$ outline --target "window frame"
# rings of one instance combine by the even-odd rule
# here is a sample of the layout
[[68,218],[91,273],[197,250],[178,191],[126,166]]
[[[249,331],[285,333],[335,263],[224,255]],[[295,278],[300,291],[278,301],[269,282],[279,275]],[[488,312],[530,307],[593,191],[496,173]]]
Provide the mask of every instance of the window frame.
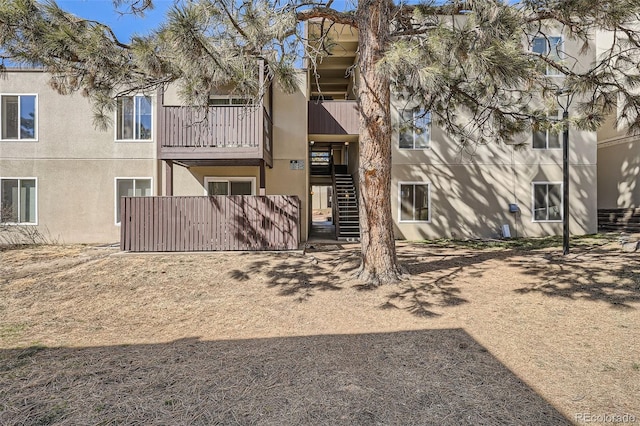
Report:
[[[564,192],[563,183],[560,181],[533,181],[531,188],[531,206],[532,222],[537,223],[562,223],[564,219]],[[536,219],[535,210],[535,189],[536,185],[554,185],[558,185],[560,189],[560,204],[559,208],[560,212],[560,219],[541,219]],[[546,207],[547,213],[549,209],[549,192],[547,187],[546,203]]]
[[[203,181],[204,185],[204,196],[210,196],[208,193],[208,184],[211,182],[226,182],[230,185],[231,181],[251,181],[251,195],[254,196],[256,195],[256,177],[243,176],[231,177],[206,176],[205,176]],[[229,193],[231,188],[228,185]]]
[[121,226],[120,218],[118,214],[118,208],[120,200],[118,196],[118,180],[134,180],[134,192],[135,190],[135,180],[146,180],[150,181],[151,195],[148,196],[154,196],[154,185],[152,177],[114,177],[114,210],[115,226]]
[[[39,97],[37,93],[6,93],[2,92],[0,95],[0,142],[37,142],[38,140],[39,108],[38,110],[39,101]],[[19,98],[23,96],[31,96],[35,97],[34,102],[35,117],[34,122],[34,138],[20,138],[20,124],[18,121],[18,138],[14,139],[8,139],[2,138],[2,131],[4,127],[2,118],[3,114],[2,107],[2,97],[7,96],[16,96]],[[20,99],[18,102],[18,117],[20,120]]]
[[[417,181],[398,181],[398,223],[431,223],[432,219],[432,211],[431,182]],[[414,219],[410,220],[402,219],[402,185],[414,185],[414,189],[416,185],[427,185],[427,198],[428,220],[418,220]],[[413,204],[414,214],[415,218],[415,188],[414,190]]]
[[[555,34],[548,35],[544,34],[540,35],[534,35],[530,41],[530,52],[538,55],[542,57],[551,57],[551,48],[552,50],[551,39],[556,37],[560,41],[554,45],[559,46],[560,50],[556,46],[558,60],[561,61],[565,60],[566,55],[564,50],[565,40],[563,35]],[[563,73],[556,70],[548,64],[544,64],[546,65],[545,75],[551,77],[564,77]],[[534,43],[536,39],[541,39],[545,41],[545,51],[541,53],[534,51]],[[552,73],[549,71],[555,71]]]
[[[0,188],[2,180],[18,180],[18,186],[20,189],[20,181],[25,180],[33,180],[35,183],[35,206],[34,210],[35,222],[0,222],[0,225],[7,226],[38,226],[38,218],[39,210],[38,201],[39,197],[38,182],[38,177],[16,177],[0,176]],[[2,209],[2,198],[0,192],[0,209]],[[20,217],[20,211],[18,211],[18,221]],[[20,200],[18,200],[18,207],[20,207]]]
[[[147,143],[153,142],[155,137],[154,120],[154,97],[151,95],[146,95],[139,93],[139,94],[118,96],[116,99],[116,103],[114,125],[114,138],[115,142],[124,142]],[[151,111],[150,116],[150,135],[149,139],[135,139],[136,104],[135,99],[139,97],[149,98]],[[132,113],[134,121],[133,138],[118,138],[118,133],[120,125],[120,120],[118,106],[118,101],[123,98],[133,98],[133,104],[134,108]]]
[[[400,124],[398,134],[398,150],[420,150],[422,151],[431,149],[432,133],[432,125],[431,112],[419,107],[412,108],[403,108],[399,109]],[[418,118],[425,119],[428,117],[428,125],[424,130],[428,135],[426,147],[416,147],[416,130],[423,127],[417,127],[415,124],[417,115]],[[411,125],[412,147],[401,147],[401,141],[403,133],[408,131],[408,128],[404,130],[402,129],[403,123],[407,123]],[[412,113],[412,118],[410,123],[404,117],[404,113],[409,111]]]
[[[538,131],[534,130],[532,132],[532,149],[537,151],[556,150],[562,150],[564,142],[564,137],[562,131],[556,134],[558,138],[559,142],[559,147],[549,147],[549,143],[550,129],[545,129],[545,147],[541,148],[538,148],[534,146],[535,133],[539,132],[543,132],[539,130]],[[562,111],[558,110],[555,118],[558,122],[562,120]],[[552,115],[547,117],[551,119],[555,119]]]

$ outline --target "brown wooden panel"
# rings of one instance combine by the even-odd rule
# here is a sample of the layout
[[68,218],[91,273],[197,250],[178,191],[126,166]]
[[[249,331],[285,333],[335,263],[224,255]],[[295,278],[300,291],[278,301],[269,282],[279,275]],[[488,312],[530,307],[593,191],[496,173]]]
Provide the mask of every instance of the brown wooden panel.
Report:
[[334,134],[338,135],[351,134],[359,134],[359,114],[356,101],[308,101],[308,134]]
[[125,205],[125,200],[121,198],[120,202],[121,208],[120,222],[121,226],[120,233],[120,250],[124,251],[128,249],[126,237],[129,235],[125,230],[126,224],[128,222],[125,218],[125,212],[127,212]]
[[217,196],[213,197],[123,197],[121,201],[121,249],[129,251],[193,251],[216,250],[284,250],[297,249],[299,242],[299,217],[300,211],[298,198],[290,196]]

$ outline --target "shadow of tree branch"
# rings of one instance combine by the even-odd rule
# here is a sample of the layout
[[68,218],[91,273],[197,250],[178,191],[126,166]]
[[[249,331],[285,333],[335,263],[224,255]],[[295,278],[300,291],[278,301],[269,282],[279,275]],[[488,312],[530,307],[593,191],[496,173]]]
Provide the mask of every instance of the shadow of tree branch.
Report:
[[609,303],[613,308],[637,309],[630,304],[640,302],[640,263],[635,253],[617,253],[612,261],[604,263],[598,258],[606,254],[612,254],[599,248],[587,251],[577,253],[564,258],[556,254],[550,254],[544,257],[545,263],[528,262],[524,267],[524,274],[537,277],[536,284],[517,289],[516,293],[525,294],[535,292],[551,297],[558,297],[573,300],[584,299]]

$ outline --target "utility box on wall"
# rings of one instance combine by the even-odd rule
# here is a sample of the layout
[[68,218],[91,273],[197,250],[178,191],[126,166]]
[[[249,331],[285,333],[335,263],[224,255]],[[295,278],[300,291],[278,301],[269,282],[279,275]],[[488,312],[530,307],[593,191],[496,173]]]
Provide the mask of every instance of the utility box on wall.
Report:
[[305,163],[304,160],[290,160],[290,169],[293,170],[304,170]]

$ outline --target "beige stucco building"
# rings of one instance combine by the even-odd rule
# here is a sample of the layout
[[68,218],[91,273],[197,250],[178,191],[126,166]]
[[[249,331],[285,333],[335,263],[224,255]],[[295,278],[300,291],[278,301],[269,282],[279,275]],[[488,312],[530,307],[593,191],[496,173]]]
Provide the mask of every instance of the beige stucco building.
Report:
[[[3,222],[37,227],[59,242],[114,243],[120,239],[119,197],[126,195],[192,196],[215,195],[296,195],[301,202],[300,237],[304,242],[310,232],[313,187],[333,186],[334,218],[346,233],[354,220],[349,204],[355,202],[354,190],[335,176],[351,176],[357,189],[358,151],[358,116],[352,90],[358,76],[344,76],[356,59],[357,35],[350,31],[334,34],[341,44],[340,55],[329,56],[318,67],[316,77],[301,69],[298,88],[290,95],[272,87],[258,105],[250,105],[223,92],[212,95],[206,121],[191,108],[183,105],[174,90],[128,97],[119,101],[112,126],[104,131],[94,128],[91,104],[80,95],[60,96],[47,85],[48,75],[37,70],[11,70],[0,81],[2,136],[0,140],[0,175]],[[396,236],[401,239],[500,237],[507,233],[516,237],[553,235],[562,233],[562,135],[526,134],[508,144],[475,146],[473,151],[461,150],[452,137],[430,123],[428,113],[394,106],[392,121],[415,120],[412,129],[394,131],[391,199]],[[570,233],[585,234],[597,232],[598,206],[638,206],[640,191],[635,182],[640,165],[637,142],[606,126],[599,132],[571,131],[570,161]],[[586,67],[595,59],[595,43],[573,66]],[[568,51],[579,49],[557,35]],[[346,212],[337,211],[343,203]]]
[[[157,186],[157,167],[154,138],[138,140],[117,137],[113,128],[101,132],[94,128],[91,104],[79,95],[61,96],[48,86],[49,76],[43,72],[14,70],[8,72],[0,81],[0,114],[2,118],[2,137],[0,141],[0,200],[4,223],[20,223],[26,226],[36,226],[52,240],[61,242],[104,243],[117,242],[119,237],[115,205],[117,186],[124,179],[148,179],[151,194]],[[28,129],[22,123],[31,113],[35,113],[35,123],[27,125]],[[11,132],[17,124],[21,131]],[[155,117],[148,117],[152,123]]]

